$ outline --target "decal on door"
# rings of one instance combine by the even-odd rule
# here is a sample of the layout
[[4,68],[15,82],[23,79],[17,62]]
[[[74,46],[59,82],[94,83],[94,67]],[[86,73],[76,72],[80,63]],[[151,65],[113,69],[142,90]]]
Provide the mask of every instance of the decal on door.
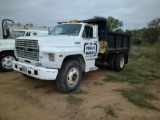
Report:
[[84,51],[85,57],[90,57],[88,58],[92,57],[95,57],[97,53],[97,44],[95,43],[85,43],[84,46]]

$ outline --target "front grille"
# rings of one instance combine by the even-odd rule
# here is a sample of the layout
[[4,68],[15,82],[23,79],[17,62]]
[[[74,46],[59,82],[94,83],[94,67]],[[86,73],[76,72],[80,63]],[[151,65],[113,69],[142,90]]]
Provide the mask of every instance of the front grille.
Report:
[[16,46],[19,47],[24,47],[31,48],[35,49],[38,48],[38,41],[36,40],[16,40]]
[[16,46],[16,52],[18,57],[26,58],[27,59],[34,60],[38,61],[39,59],[39,52],[38,41],[36,40],[16,40],[15,44]]

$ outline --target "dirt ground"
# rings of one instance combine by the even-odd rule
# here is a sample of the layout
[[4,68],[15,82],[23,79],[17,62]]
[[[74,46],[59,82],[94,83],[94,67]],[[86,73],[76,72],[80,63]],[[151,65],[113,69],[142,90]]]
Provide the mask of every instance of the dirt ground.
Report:
[[[7,73],[0,72],[0,120],[117,120],[115,119],[124,120],[160,120],[160,113],[159,111],[142,108],[140,108],[129,102],[118,92],[115,91],[115,89],[122,88],[130,88],[132,87],[129,83],[125,83],[117,82],[119,83],[106,82],[102,80],[109,74],[107,73],[113,72],[106,69],[99,69],[99,70],[83,74],[83,78],[80,85],[80,89],[88,92],[84,94],[74,94],[73,96],[80,98],[84,101],[78,105],[71,105],[66,101],[67,97],[72,94],[63,94],[58,91],[55,84],[55,81],[43,81],[35,79],[28,79],[24,77],[19,73],[15,72],[5,72]],[[153,83],[148,87],[149,91],[157,95],[160,100],[160,81],[153,81]],[[111,106],[114,110],[116,117],[111,116],[106,114],[104,110],[96,106],[105,106],[103,107]],[[35,86],[44,84],[43,88],[36,89]],[[160,106],[160,101],[159,103],[154,103]]]

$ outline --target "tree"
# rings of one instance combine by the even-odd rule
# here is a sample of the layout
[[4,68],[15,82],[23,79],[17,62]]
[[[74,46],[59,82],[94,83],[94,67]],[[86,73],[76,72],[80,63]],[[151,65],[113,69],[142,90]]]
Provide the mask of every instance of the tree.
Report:
[[90,19],[102,19],[100,18],[107,19],[105,17],[101,16],[95,16],[92,18]]
[[143,33],[144,37],[144,40],[150,44],[150,45],[154,45],[153,44],[158,42],[159,41],[160,31],[154,28],[148,28],[146,29],[145,29]]
[[144,38],[149,44],[153,45],[153,44],[158,42],[160,39],[160,18],[156,18],[154,19],[148,23],[148,27],[145,31],[144,29]]
[[123,27],[123,21],[121,21],[111,16],[110,15],[107,19],[107,24],[110,31],[115,31],[120,28]]
[[151,46],[156,43],[160,40],[160,18],[156,18],[156,19],[151,20],[153,21],[148,22],[148,27],[146,28],[141,29],[137,30],[132,30],[132,43],[136,45],[143,43],[147,43],[151,45]]
[[124,31],[120,28],[123,27],[123,21],[121,21],[111,16],[110,16],[107,18],[106,18],[102,16],[95,16],[90,19],[101,19],[102,18],[107,19],[107,25],[110,31],[115,32],[117,29],[118,32],[122,31]]
[[138,48],[139,50],[139,46],[143,43],[143,31],[145,28],[144,29],[132,30],[132,43],[136,45],[138,45]]
[[119,33],[123,33],[124,31],[120,28],[118,29],[116,29],[115,32]]
[[155,28],[159,30],[160,30],[160,18],[156,18],[154,19],[150,22],[148,23],[148,27],[151,28]]

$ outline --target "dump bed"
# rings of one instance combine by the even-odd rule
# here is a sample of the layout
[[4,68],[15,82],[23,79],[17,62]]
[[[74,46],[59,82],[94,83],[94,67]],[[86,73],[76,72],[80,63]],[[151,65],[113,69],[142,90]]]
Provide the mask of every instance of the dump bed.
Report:
[[107,53],[122,52],[129,52],[130,48],[131,34],[132,33],[120,33],[110,32],[107,26],[107,20],[102,18],[101,19],[97,19],[83,20],[83,22],[91,24],[97,24],[98,26],[98,31],[99,41],[106,41],[107,43]]
[[123,52],[131,50],[130,49],[130,43],[131,35],[130,34],[122,33],[108,32],[107,37],[108,48],[108,52]]

